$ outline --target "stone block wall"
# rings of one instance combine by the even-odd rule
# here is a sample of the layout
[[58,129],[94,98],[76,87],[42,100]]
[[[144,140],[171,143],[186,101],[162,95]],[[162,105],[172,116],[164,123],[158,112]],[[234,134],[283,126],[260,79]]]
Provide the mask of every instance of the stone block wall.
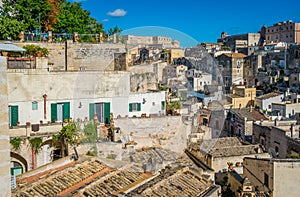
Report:
[[5,197],[10,195],[11,184],[10,183],[11,179],[10,172],[10,146],[8,132],[8,123],[7,90],[7,80],[6,73],[7,63],[6,57],[0,57],[0,150],[1,154],[0,169],[0,196]]
[[67,53],[65,53],[65,43],[28,43],[30,42],[23,43],[16,44],[21,47],[28,44],[34,44],[48,49],[50,54],[48,55],[49,61],[49,65],[52,69],[57,70],[65,70],[65,59],[67,56],[67,70],[110,70],[114,70],[114,61],[115,53],[124,53],[126,52],[124,44],[120,44],[96,43],[95,44],[91,43],[76,43],[68,41],[67,44]]

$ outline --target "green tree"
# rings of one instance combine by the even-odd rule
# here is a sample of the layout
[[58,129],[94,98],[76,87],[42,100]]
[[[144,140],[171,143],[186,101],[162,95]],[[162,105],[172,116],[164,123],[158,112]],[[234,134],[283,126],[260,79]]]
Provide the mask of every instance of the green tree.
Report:
[[38,29],[42,28],[41,24],[45,24],[48,18],[48,14],[51,10],[51,6],[48,1],[49,0],[37,0],[39,1],[33,0],[3,0],[2,3],[2,9],[4,13],[8,14],[14,19],[18,21],[20,21],[24,23],[24,29],[25,31]]
[[4,16],[0,14],[0,38],[1,40],[5,40],[9,38],[13,39],[11,40],[15,40],[19,39],[20,32],[25,29],[24,23],[22,21],[18,21],[17,19],[7,16],[9,15],[4,15]]
[[[63,32],[73,34],[71,33],[77,32],[80,34],[91,34],[103,32],[103,25],[90,16],[90,12],[83,9],[80,3],[76,2],[71,2],[64,0],[37,0],[39,1],[31,0],[3,0],[2,8],[1,9],[7,18],[3,17],[6,21],[11,20],[6,23],[8,24],[12,24],[11,28],[6,32],[19,32],[12,34],[15,36],[8,35],[15,38],[19,35],[21,30],[26,31],[30,31],[40,29],[42,32],[50,30],[54,31],[54,33],[61,33]],[[3,38],[8,37],[6,33]],[[2,21],[0,25],[4,24]]]
[[[60,9],[60,13],[57,18],[56,23],[53,27],[54,27],[54,32],[59,33],[63,32],[70,33],[78,32],[80,34],[95,33],[99,33],[103,30],[102,24],[98,23],[94,18],[90,17],[90,12],[83,9],[82,8],[80,3],[76,2],[66,2],[61,5]],[[95,32],[98,31],[100,32]]]
[[110,35],[110,36],[114,34],[120,34],[122,32],[122,28],[121,30],[117,25],[113,28],[108,29],[108,35]]
[[21,138],[12,138],[11,140],[10,138],[10,143],[12,146],[14,150],[19,150],[21,146],[22,140]]
[[63,126],[59,134],[53,136],[53,140],[54,142],[58,142],[58,140],[61,144],[62,148],[61,153],[62,151],[62,157],[66,156],[65,155],[66,150],[68,150],[68,145],[70,145],[74,147],[78,146],[80,143],[80,128],[78,124],[72,121],[70,121],[67,125]]
[[84,130],[85,140],[84,138],[83,142],[88,143],[95,143],[97,140],[97,126],[98,124],[93,122],[89,122],[86,126],[85,124]]
[[39,151],[41,147],[42,143],[43,142],[41,137],[37,137],[35,138],[28,138],[29,142],[29,143],[31,146],[32,150],[34,154],[38,154]]
[[176,111],[176,110],[181,108],[181,104],[180,101],[174,101],[169,103],[168,103],[167,107],[167,111],[173,115],[175,115]]

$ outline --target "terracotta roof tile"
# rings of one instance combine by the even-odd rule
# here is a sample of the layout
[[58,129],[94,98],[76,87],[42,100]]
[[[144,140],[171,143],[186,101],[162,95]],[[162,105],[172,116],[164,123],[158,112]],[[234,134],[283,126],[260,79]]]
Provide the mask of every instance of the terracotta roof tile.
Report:
[[224,53],[225,56],[235,58],[243,58],[247,57],[247,56],[241,53]]

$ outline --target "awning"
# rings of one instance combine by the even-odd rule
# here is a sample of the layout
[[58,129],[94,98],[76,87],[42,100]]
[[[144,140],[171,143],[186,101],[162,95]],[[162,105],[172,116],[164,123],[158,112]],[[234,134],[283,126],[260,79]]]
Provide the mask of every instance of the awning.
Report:
[[5,42],[1,44],[0,45],[0,51],[5,51],[10,52],[8,51],[19,52],[25,52],[26,50],[13,44],[11,43],[13,42]]

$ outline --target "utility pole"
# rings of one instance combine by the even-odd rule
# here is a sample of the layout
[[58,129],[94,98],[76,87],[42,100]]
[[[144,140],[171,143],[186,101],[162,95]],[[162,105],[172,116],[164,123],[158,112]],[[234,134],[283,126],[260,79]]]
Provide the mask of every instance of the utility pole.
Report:
[[67,54],[68,50],[67,49],[67,39],[65,42],[65,71],[67,71],[67,65],[68,67],[67,60],[67,56],[68,58]]

